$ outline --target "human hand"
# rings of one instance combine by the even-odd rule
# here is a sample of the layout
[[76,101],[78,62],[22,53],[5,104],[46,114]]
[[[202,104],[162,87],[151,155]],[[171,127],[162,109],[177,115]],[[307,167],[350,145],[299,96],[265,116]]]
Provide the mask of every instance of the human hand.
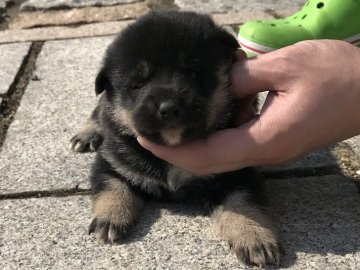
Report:
[[236,62],[233,67],[232,74],[235,95],[240,99],[266,90],[270,90],[260,114],[244,124],[232,129],[221,130],[204,139],[173,147],[168,147],[156,145],[142,138],[138,139],[141,145],[157,156],[177,166],[197,174],[208,174],[234,170],[249,166],[280,164],[299,157],[313,150],[356,135],[360,133],[360,49],[343,41],[326,40],[304,41],[296,44],[258,57]]

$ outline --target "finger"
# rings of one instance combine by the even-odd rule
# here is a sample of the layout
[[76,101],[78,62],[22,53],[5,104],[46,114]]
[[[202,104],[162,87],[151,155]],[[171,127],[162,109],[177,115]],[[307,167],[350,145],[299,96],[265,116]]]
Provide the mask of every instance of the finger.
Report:
[[240,61],[236,61],[233,65],[231,72],[232,82],[235,94],[239,98],[265,91],[280,91],[282,86],[286,81],[288,72],[287,68],[289,64],[286,60],[282,60],[294,49],[287,47],[279,50]]
[[258,151],[262,151],[261,144],[252,133],[253,126],[256,120],[253,120],[236,129],[228,129],[220,131],[203,140],[199,140],[182,145],[173,147],[168,147],[154,144],[142,138],[138,138],[139,143],[145,148],[160,158],[166,160],[170,163],[199,175],[203,175],[228,171],[235,170],[252,165],[255,165],[258,161],[251,157],[265,157]]
[[201,174],[198,169],[198,167],[203,167],[204,165],[199,163],[203,163],[206,159],[207,146],[204,140],[195,141],[178,146],[174,146],[172,147],[159,145],[151,142],[142,137],[138,137],[137,139],[140,145],[151,152],[156,156],[174,165],[192,172],[197,174]]
[[264,91],[274,88],[270,76],[271,70],[269,67],[268,60],[263,58],[263,54],[259,56],[254,58],[247,59],[242,61],[238,61],[234,63],[231,71],[232,81],[234,88],[235,95],[238,97],[242,97],[255,94]]

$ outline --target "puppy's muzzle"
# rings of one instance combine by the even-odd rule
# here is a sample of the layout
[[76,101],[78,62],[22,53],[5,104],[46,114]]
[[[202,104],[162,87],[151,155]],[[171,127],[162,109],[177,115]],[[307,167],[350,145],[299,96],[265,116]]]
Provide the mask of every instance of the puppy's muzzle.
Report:
[[180,103],[175,100],[165,100],[167,101],[163,101],[159,104],[157,112],[157,116],[159,119],[161,121],[170,123],[174,121],[178,121],[181,117],[182,113]]

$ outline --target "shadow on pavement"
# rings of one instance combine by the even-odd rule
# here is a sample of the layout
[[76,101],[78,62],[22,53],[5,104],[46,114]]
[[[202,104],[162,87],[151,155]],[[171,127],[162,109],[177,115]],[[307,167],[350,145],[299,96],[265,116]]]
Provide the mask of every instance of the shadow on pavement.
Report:
[[334,175],[330,176],[291,179],[271,180],[267,181],[267,191],[269,199],[269,209],[278,228],[285,253],[281,267],[288,267],[294,264],[297,258],[296,253],[317,254],[330,254],[341,255],[352,254],[360,251],[360,235],[358,232],[360,228],[360,197],[355,186],[351,180],[339,175]]

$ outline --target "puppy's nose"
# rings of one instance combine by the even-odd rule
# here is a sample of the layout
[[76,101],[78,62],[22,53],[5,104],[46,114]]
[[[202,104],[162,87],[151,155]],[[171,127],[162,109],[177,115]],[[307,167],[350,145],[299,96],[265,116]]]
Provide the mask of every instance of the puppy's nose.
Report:
[[181,113],[181,110],[179,105],[172,101],[166,101],[164,102],[163,102],[159,105],[158,114],[161,120],[175,120],[179,118]]

